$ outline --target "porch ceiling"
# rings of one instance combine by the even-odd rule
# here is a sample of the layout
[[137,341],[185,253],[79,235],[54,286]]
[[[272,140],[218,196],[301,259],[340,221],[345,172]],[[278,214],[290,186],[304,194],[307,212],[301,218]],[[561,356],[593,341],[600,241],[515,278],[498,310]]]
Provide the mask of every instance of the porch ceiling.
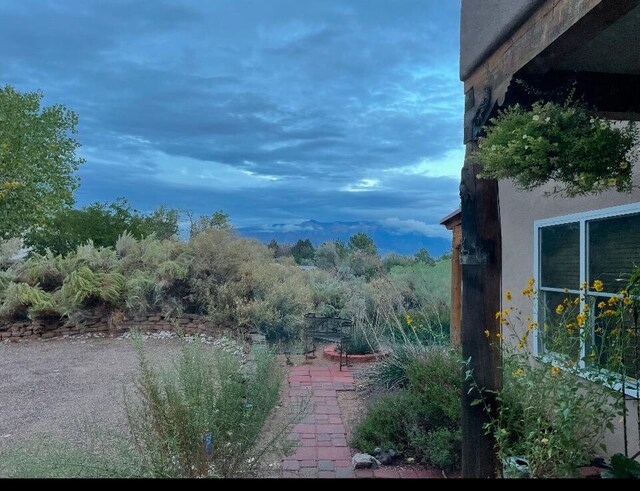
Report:
[[553,68],[559,70],[566,70],[582,72],[595,72],[617,74],[640,75],[640,6],[637,6],[576,50],[557,63]]

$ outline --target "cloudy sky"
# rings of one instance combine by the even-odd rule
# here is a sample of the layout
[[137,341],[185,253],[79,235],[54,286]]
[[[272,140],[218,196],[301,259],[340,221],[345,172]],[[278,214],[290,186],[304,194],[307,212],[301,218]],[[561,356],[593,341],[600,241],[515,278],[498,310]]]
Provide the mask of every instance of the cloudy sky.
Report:
[[63,103],[80,115],[79,136],[86,163],[80,171],[82,183],[77,195],[79,204],[125,196],[140,210],[148,211],[161,204],[205,213],[224,208],[237,226],[278,223],[294,224],[304,220],[335,221],[374,220],[438,235],[437,221],[458,205],[457,183],[462,162],[462,88],[458,78],[458,46],[459,0],[1,0],[0,5],[0,84],[8,83],[22,91],[43,90],[46,104]]

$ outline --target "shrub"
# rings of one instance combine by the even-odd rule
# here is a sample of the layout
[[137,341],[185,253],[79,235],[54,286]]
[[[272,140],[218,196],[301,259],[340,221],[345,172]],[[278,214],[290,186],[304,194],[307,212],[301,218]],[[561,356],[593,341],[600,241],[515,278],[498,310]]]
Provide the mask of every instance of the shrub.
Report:
[[128,403],[128,417],[135,446],[155,477],[235,477],[253,474],[266,450],[259,445],[263,426],[278,401],[283,375],[273,355],[265,349],[254,353],[255,368],[249,373],[244,370],[237,356],[220,349],[207,349],[198,342],[184,344],[179,358],[172,369],[167,372],[159,372],[151,366],[138,339],[140,366],[138,385],[139,402]]
[[441,428],[427,432],[423,432],[419,428],[415,428],[411,433],[410,440],[410,444],[417,454],[421,455],[431,464],[439,468],[449,470],[454,470],[459,469],[461,462],[461,447],[462,437],[460,429]]
[[0,308],[0,316],[9,317],[35,317],[59,314],[59,310],[52,299],[51,295],[44,291],[38,286],[32,286],[22,283],[9,283],[3,294],[3,302]]
[[369,452],[376,447],[392,448],[415,455],[437,466],[454,469],[459,465],[460,453],[460,429],[462,377],[459,356],[453,351],[434,347],[417,351],[419,356],[412,356],[407,353],[406,359],[401,368],[405,380],[403,389],[379,399],[369,408],[363,421],[354,429],[352,443],[357,448]]
[[352,336],[343,342],[343,348],[348,355],[363,355],[375,353],[379,350],[379,345],[377,341],[374,337],[368,337],[365,331],[360,328],[355,328]]
[[323,317],[340,317],[346,304],[349,293],[347,285],[343,282],[321,270],[310,271],[309,278],[309,284],[311,291],[311,299],[313,303],[313,310]]
[[460,396],[462,389],[461,359],[457,353],[450,349],[435,347],[426,351],[422,357],[411,359],[407,367],[407,372],[410,390],[422,394],[428,402],[427,410],[430,426],[456,426],[461,414],[461,407]]
[[[385,348],[389,349],[389,355],[383,358],[378,365],[373,377],[376,385],[381,385],[388,389],[401,388],[408,387],[410,380],[410,372],[414,372],[412,376],[416,378],[420,372],[414,366],[418,360],[426,360],[444,351],[448,353],[448,348],[443,344],[438,342],[429,344],[425,344],[415,337],[405,336],[385,343]],[[454,355],[447,355],[449,368],[453,370],[452,374],[457,373],[457,368],[454,368],[455,360]]]
[[8,269],[12,265],[17,261],[17,257],[22,248],[22,240],[17,238],[13,238],[15,239],[0,240],[0,271]]
[[262,263],[254,262],[247,265],[242,281],[248,294],[246,299],[239,305],[238,309],[240,322],[249,324],[265,334],[269,340],[288,340],[298,338],[304,323],[303,314],[309,311],[312,305],[311,298],[311,292],[306,274],[297,267],[285,266],[274,263]]
[[387,273],[391,271],[393,267],[397,266],[408,267],[413,266],[416,261],[413,256],[405,256],[392,253],[387,255],[382,258],[382,265],[384,269]]
[[386,395],[377,400],[368,408],[364,420],[353,428],[351,445],[360,450],[367,453],[373,453],[374,448],[379,447],[387,449],[392,448],[398,451],[405,451],[409,444],[409,431],[418,424],[418,416],[422,403],[420,395],[407,391],[401,391],[390,395]]

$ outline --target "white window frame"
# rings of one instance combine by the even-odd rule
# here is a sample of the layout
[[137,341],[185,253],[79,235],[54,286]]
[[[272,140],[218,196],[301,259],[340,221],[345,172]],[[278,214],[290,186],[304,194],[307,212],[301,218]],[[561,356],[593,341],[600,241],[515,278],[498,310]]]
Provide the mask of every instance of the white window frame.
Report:
[[[580,275],[579,284],[583,284],[585,281],[589,282],[587,267],[588,248],[587,239],[587,222],[600,219],[611,218],[640,213],[640,202],[630,204],[611,207],[534,221],[533,268],[536,289],[540,291],[541,258],[540,253],[540,232],[543,227],[573,223],[578,223],[580,228]],[[542,340],[539,328],[535,332],[533,351],[535,356],[552,357],[554,353],[545,353],[542,349]],[[538,302],[533,302],[533,310],[532,317],[535,322],[539,322]],[[628,396],[637,397],[637,392],[635,386],[624,389]],[[610,297],[612,293],[600,293],[589,291],[587,296],[597,296]],[[563,288],[544,288],[544,291],[559,292],[565,292]],[[586,299],[583,294],[580,304],[580,311],[584,307]],[[583,293],[578,290],[569,290],[569,293],[579,295]],[[592,378],[593,373],[587,374],[585,369],[585,377]],[[585,346],[582,346],[581,356],[583,359]],[[622,387],[618,386],[613,388],[619,391]]]

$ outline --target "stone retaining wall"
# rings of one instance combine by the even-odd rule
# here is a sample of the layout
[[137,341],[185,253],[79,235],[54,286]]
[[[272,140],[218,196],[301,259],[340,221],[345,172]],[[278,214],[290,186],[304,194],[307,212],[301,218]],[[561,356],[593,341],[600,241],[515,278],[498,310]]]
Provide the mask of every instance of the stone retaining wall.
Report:
[[80,322],[74,323],[67,319],[57,320],[0,320],[0,341],[17,341],[23,339],[45,339],[70,335],[99,332],[109,334],[119,334],[135,328],[143,332],[166,331],[181,331],[186,334],[198,334],[202,333],[213,335],[231,327],[214,325],[203,316],[192,314],[184,314],[178,319],[169,320],[158,314],[129,318],[120,314],[103,314],[103,315],[86,318]]

